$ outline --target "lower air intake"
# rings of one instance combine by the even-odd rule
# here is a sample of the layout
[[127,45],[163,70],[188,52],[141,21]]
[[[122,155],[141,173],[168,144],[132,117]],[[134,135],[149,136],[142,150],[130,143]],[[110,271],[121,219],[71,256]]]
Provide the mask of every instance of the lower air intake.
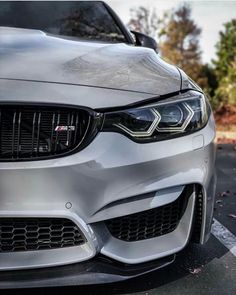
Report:
[[177,228],[178,224],[184,213],[187,206],[188,198],[191,194],[192,190],[190,187],[186,187],[179,198],[173,202],[163,206],[138,213],[133,214],[121,217],[108,220],[105,223],[112,236],[118,239],[130,242],[148,239],[158,237],[169,233],[173,231]]
[[51,218],[0,218],[0,253],[7,252],[29,251],[34,250],[42,250],[51,249],[62,248],[82,245],[87,241],[77,226],[71,221],[67,219]]

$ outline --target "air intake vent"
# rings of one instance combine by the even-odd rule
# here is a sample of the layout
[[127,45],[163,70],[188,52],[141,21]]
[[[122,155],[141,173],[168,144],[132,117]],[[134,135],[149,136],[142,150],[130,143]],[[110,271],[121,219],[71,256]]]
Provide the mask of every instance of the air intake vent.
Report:
[[69,153],[83,144],[86,137],[90,131],[93,119],[91,115],[87,111],[80,109],[75,109],[64,107],[40,106],[0,106],[0,161],[19,160],[31,160],[59,156]]
[[203,193],[202,189],[200,185],[195,185],[196,189],[196,203],[194,220],[193,229],[191,240],[196,243],[199,243],[200,241],[201,236],[201,232],[203,217],[203,201],[204,203],[203,197]]
[[62,248],[73,246],[78,246],[83,244],[87,241],[80,231],[78,227],[71,221],[67,219],[51,218],[2,218],[0,221],[0,252],[16,252],[20,251],[41,250],[51,249]]
[[181,218],[183,215],[187,206],[188,199],[192,192],[192,186],[187,186],[184,190],[179,198],[173,202],[163,206],[138,213],[133,214],[108,220],[105,223],[112,236],[116,237],[115,238],[129,242],[143,240],[158,237],[169,233],[175,230],[177,227]]

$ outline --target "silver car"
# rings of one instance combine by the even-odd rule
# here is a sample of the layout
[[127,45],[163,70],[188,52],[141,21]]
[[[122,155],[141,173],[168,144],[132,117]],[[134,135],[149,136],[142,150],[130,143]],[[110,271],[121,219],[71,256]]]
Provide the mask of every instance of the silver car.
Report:
[[199,87],[180,69],[163,61],[157,52],[155,40],[136,32],[130,33],[110,7],[101,1],[57,2],[22,2],[0,1],[0,223],[0,288],[7,288],[91,284],[117,281],[140,275],[167,265],[174,261],[176,253],[185,248],[189,242],[204,244],[209,237],[212,219],[215,186],[214,151],[215,124],[208,99]]

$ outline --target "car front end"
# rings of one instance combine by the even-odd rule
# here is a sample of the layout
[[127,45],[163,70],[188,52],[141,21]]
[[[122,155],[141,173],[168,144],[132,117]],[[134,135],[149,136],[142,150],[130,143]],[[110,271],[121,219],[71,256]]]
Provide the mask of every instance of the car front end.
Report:
[[[184,94],[150,105],[130,109],[126,107],[118,111],[82,110],[75,106],[38,103],[21,105],[9,102],[2,107],[2,153],[4,157],[0,165],[1,183],[1,250],[0,271],[24,270],[79,263],[101,255],[116,264],[136,266],[175,254],[184,248],[190,240],[201,243],[206,241],[210,232],[214,195],[214,122],[210,109],[207,119],[198,131],[188,132],[185,136],[183,131],[171,131],[159,132],[156,126],[161,126],[161,110],[166,112],[166,100],[170,111],[175,111],[172,106],[180,102],[181,108],[188,110],[188,101],[205,100],[204,95],[198,92],[188,91]],[[145,122],[141,120],[143,111],[146,117],[150,111],[158,117],[152,116],[153,132],[134,133],[115,122],[120,115],[138,112],[138,116],[131,118],[131,127],[133,120],[139,120],[140,129]],[[82,111],[91,117],[91,128],[86,125],[82,134],[76,138],[78,122],[88,124],[88,120],[83,118]],[[169,261],[164,260],[164,265],[173,260],[172,256]],[[185,113],[184,117],[190,120],[189,115]],[[65,150],[58,146],[65,144]],[[56,148],[56,136],[59,144]],[[162,136],[174,137],[166,139]],[[118,274],[120,278],[127,276]],[[129,117],[125,122],[130,123]],[[86,132],[88,137],[83,137]]]
[[117,281],[133,277],[167,265],[173,262],[176,253],[184,249],[189,242],[205,243],[209,237],[213,211],[215,184],[214,162],[215,158],[215,126],[212,112],[207,97],[181,70],[167,64],[150,49],[138,48],[123,44],[104,44],[89,42],[81,42],[48,35],[39,31],[1,27],[0,32],[1,37],[0,52],[4,57],[0,62],[0,107],[1,111],[0,176],[0,288],[13,288],[89,284]]

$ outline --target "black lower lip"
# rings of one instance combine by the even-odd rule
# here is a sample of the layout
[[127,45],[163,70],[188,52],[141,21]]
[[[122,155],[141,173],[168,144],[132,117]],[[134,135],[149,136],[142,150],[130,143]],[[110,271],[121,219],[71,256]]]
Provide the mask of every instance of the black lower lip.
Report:
[[98,256],[88,261],[64,266],[28,270],[6,271],[0,271],[0,289],[32,288],[66,286],[88,285],[108,283],[121,281],[136,277],[158,269],[168,265],[175,260],[175,255],[170,256],[153,261],[134,265],[124,264],[114,261],[116,260],[109,259],[103,256]]

